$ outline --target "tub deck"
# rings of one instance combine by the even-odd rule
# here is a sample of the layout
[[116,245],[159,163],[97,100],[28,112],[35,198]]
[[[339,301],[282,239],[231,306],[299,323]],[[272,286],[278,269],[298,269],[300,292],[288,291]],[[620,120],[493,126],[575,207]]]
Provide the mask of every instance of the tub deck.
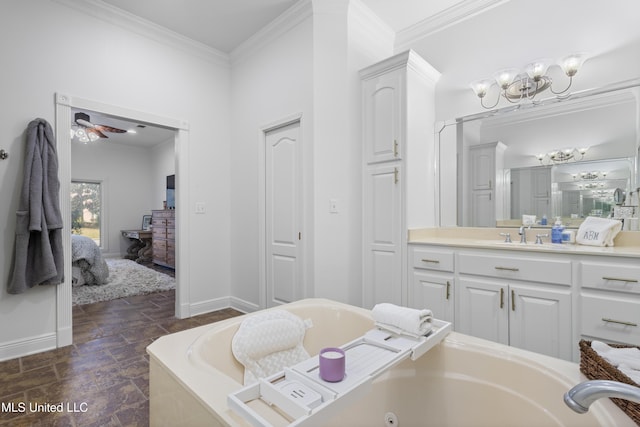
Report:
[[[402,426],[547,426],[603,426],[612,427],[635,426],[632,420],[607,398],[595,402],[587,414],[576,414],[563,404],[562,395],[574,385],[585,380],[577,364],[457,333],[452,331],[442,342],[416,361],[407,360],[376,378],[367,394],[334,417],[322,421],[323,425],[348,426],[384,425],[384,417],[395,415]],[[244,316],[162,337],[147,348],[150,358],[150,420],[152,426],[175,425],[204,426],[249,426],[248,422],[232,411],[227,402],[228,395],[243,388],[243,367],[233,358],[230,342]],[[312,319],[314,326],[306,332],[304,345],[310,355],[316,355],[321,348],[339,346],[357,338],[374,326],[368,310],[322,299],[311,299],[280,306],[304,318]],[[280,415],[268,420],[273,426],[288,425],[290,421]]]

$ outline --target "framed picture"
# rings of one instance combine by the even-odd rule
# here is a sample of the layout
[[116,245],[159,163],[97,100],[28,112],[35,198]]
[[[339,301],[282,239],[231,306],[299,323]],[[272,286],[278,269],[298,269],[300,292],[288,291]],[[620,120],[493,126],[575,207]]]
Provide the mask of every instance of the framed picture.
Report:
[[152,216],[150,215],[143,215],[142,226],[142,230],[148,230],[151,228]]

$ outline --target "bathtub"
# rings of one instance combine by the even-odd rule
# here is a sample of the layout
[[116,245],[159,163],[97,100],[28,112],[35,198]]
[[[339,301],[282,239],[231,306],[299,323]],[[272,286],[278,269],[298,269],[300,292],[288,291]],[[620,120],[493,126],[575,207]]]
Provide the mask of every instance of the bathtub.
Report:
[[[442,342],[416,361],[406,360],[377,378],[367,393],[336,415],[322,419],[321,426],[421,426],[617,426],[636,426],[631,420],[607,398],[594,403],[587,415],[576,414],[563,403],[563,394],[574,385],[585,380],[576,364],[457,333],[452,331]],[[231,339],[245,315],[162,337],[147,348],[150,359],[150,426],[246,426],[251,425],[227,406],[227,396],[243,387],[243,367],[234,358],[231,351]],[[321,348],[341,345],[357,338],[374,326],[368,310],[324,299],[307,299],[279,307],[313,322],[313,327],[307,330],[304,345],[310,355],[316,355]],[[288,421],[274,413],[269,420],[274,425],[287,425]]]

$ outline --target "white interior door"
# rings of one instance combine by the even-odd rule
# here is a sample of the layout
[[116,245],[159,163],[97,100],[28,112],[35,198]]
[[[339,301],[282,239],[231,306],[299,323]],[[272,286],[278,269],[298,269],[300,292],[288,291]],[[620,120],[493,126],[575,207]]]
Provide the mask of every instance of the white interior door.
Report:
[[302,274],[301,218],[302,208],[302,194],[300,123],[300,121],[271,130],[266,133],[265,167],[266,179],[266,277],[267,306],[270,307],[291,302],[304,297]]

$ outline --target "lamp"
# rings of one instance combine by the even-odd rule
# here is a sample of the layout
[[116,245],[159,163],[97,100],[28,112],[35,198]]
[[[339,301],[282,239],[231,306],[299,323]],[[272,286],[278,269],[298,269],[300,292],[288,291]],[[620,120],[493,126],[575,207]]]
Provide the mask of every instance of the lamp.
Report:
[[[547,72],[553,61],[549,59],[539,59],[524,66],[524,73],[515,68],[507,68],[498,71],[493,75],[493,79],[484,78],[471,83],[471,88],[479,99],[483,108],[490,109],[496,107],[500,100],[501,96],[511,103],[517,103],[525,99],[533,100],[537,94],[548,89],[554,94],[559,95],[568,91],[571,87],[573,78],[586,59],[586,55],[582,53],[573,53],[559,60],[558,64],[569,80],[568,85],[562,91],[555,91],[552,86],[553,82]],[[499,89],[498,96],[494,104],[490,106],[484,105],[484,99],[493,85],[497,85]]]
[[577,157],[579,154],[581,161],[589,148],[566,148],[551,151],[547,153],[536,154],[536,158],[540,161],[541,164],[550,164],[567,163],[572,160],[574,161],[578,161]]

